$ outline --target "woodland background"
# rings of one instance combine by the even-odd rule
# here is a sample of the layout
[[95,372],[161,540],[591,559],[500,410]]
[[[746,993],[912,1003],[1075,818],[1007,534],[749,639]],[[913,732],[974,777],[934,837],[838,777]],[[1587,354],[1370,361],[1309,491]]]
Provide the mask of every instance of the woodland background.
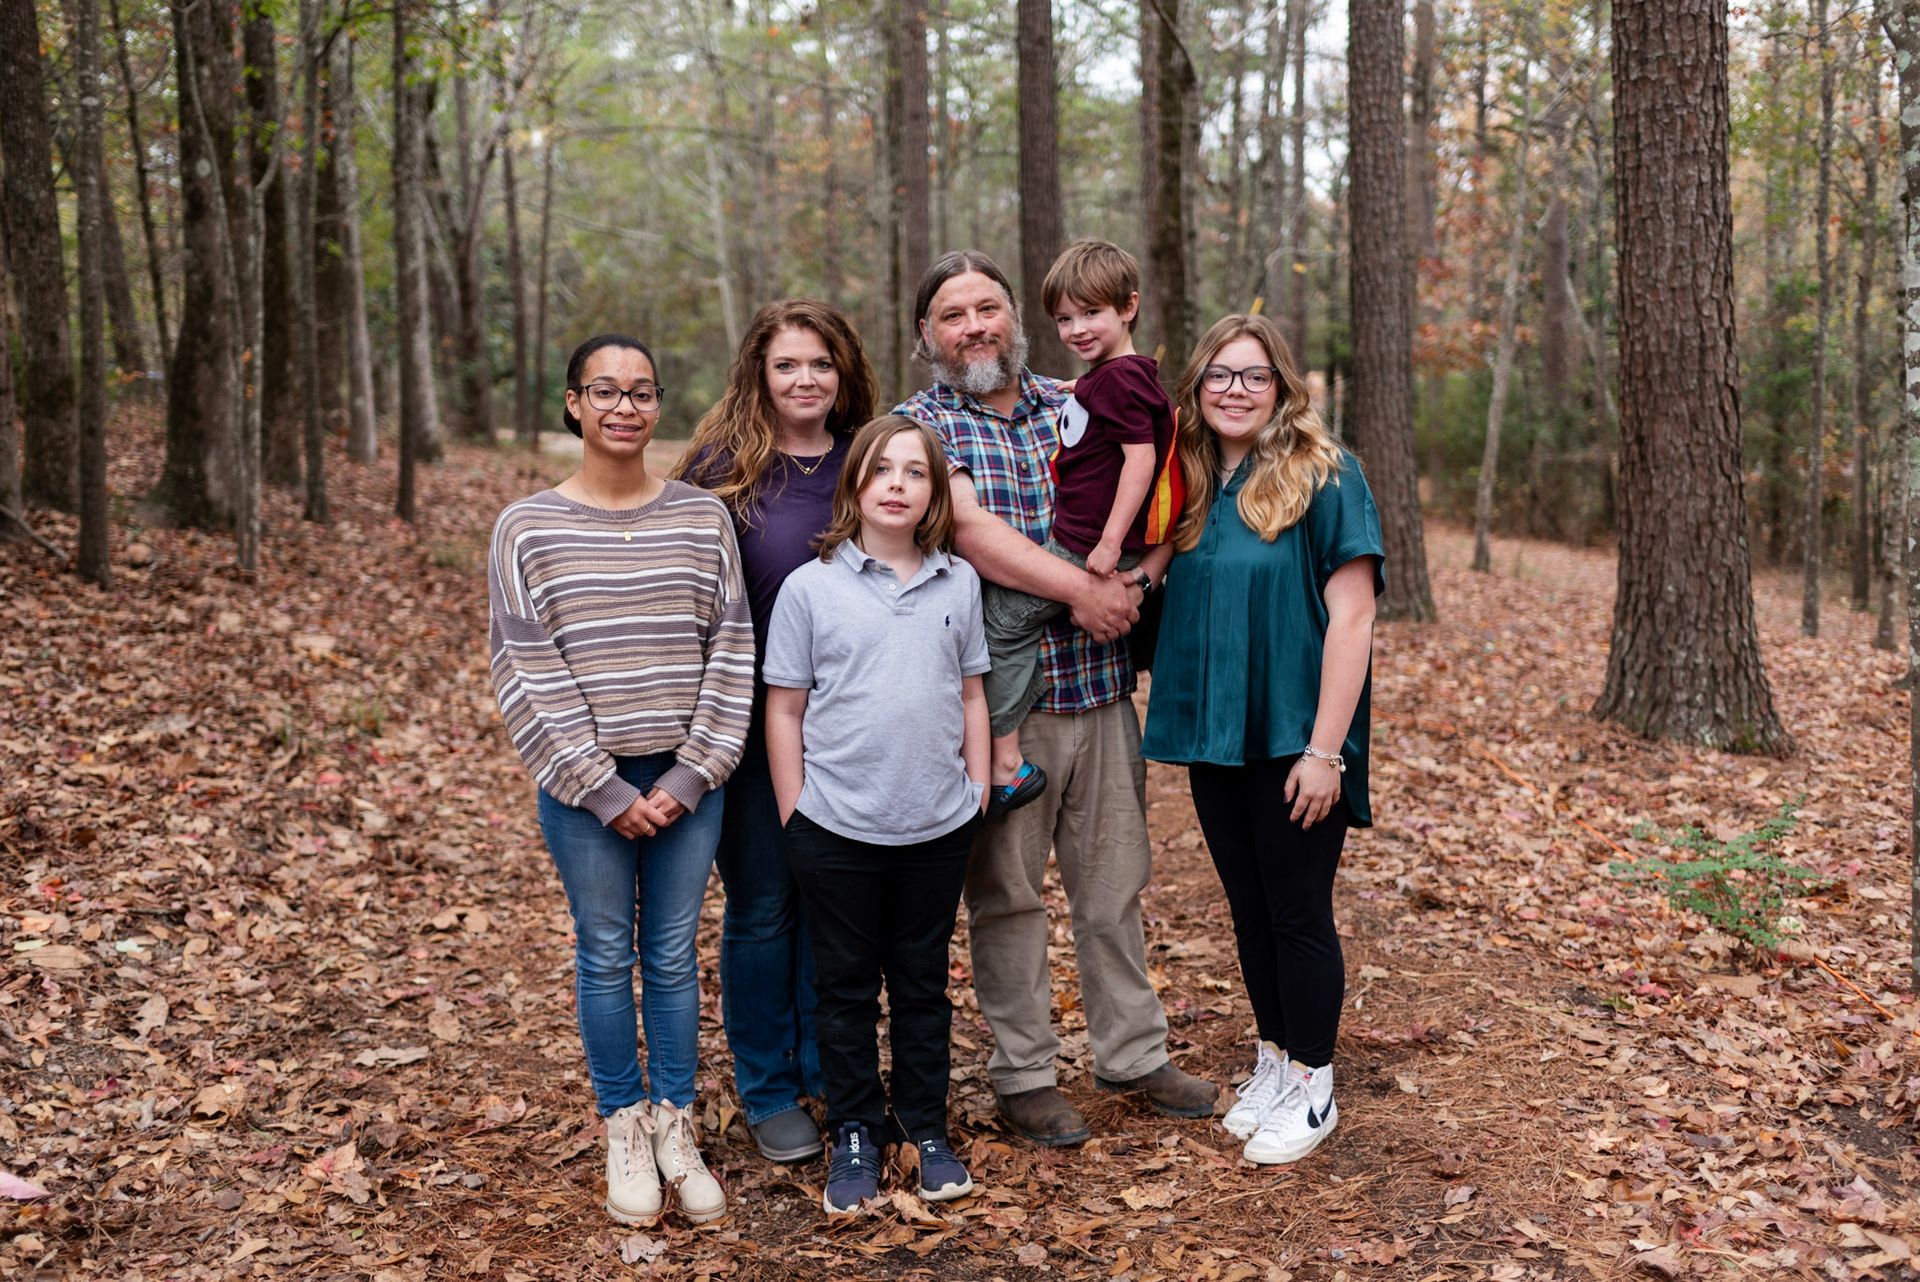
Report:
[[[1920,186],[1920,9],[1903,4],[1400,3],[584,4],[0,0],[0,772],[0,940],[0,1270],[43,1277],[858,1276],[1152,1278],[1910,1276],[1920,1255],[1910,701],[1915,435],[1902,333],[1920,334],[1920,242],[1901,199]],[[707,1232],[614,1233],[596,1210],[595,1134],[566,1003],[567,922],[484,681],[484,533],[499,506],[569,470],[553,444],[566,350],[606,328],[646,338],[670,390],[663,434],[683,433],[717,396],[745,318],[764,300],[814,293],[854,313],[889,396],[911,390],[909,292],[932,254],[966,244],[993,252],[1022,289],[1038,370],[1072,373],[1032,295],[1058,247],[1081,234],[1132,246],[1145,264],[1143,339],[1170,377],[1213,316],[1257,305],[1274,315],[1379,496],[1393,570],[1376,659],[1380,828],[1354,839],[1342,887],[1350,978],[1341,1141],[1297,1172],[1253,1173],[1202,1124],[1164,1124],[1100,1102],[1072,1041],[1064,1079],[1105,1137],[1080,1154],[1034,1153],[998,1130],[957,945],[956,1132],[987,1192],[960,1207],[823,1230],[808,1177],[759,1164],[737,1116],[714,1011],[702,1025],[710,1151],[739,1208]],[[1182,1063],[1223,1080],[1240,1069],[1246,1017],[1220,902],[1178,773],[1154,769],[1150,936]],[[1799,799],[1782,852],[1816,874],[1787,904],[1789,939],[1756,951],[1618,873],[1671,848],[1641,823],[1735,838]],[[1063,1021],[1079,1021],[1066,934],[1054,956]],[[702,933],[705,991],[714,1000],[712,919]]]

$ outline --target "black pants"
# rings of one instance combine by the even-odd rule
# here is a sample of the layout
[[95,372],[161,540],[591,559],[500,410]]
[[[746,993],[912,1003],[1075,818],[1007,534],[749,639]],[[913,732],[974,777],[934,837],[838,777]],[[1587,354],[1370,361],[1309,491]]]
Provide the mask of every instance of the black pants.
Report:
[[1284,797],[1285,780],[1297,756],[1234,767],[1190,765],[1191,792],[1197,816],[1231,909],[1243,977],[1262,1040],[1273,1042],[1300,1063],[1315,1068],[1331,1062],[1344,992],[1344,964],[1332,910],[1332,885],[1351,817],[1344,803],[1337,801],[1327,816],[1306,830],[1290,817],[1292,806]]
[[[946,1139],[952,1008],[947,993],[949,948],[976,822],[968,822],[952,833],[910,846],[883,846],[856,841],[826,830],[796,810],[786,828],[788,854],[810,930],[815,959],[815,1025],[831,1135],[845,1122],[864,1123],[876,1138]],[[890,1014],[891,1098],[880,1077],[877,1034],[883,980]],[[899,1130],[884,1130],[889,1103]]]

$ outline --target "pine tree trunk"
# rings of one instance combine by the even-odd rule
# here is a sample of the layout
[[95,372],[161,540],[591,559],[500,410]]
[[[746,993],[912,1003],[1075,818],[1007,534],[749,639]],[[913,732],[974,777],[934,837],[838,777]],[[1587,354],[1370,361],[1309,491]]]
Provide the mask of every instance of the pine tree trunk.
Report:
[[177,525],[206,529],[231,527],[235,516],[239,333],[233,321],[236,304],[231,239],[234,232],[226,185],[236,162],[232,97],[238,71],[229,36],[233,10],[230,0],[174,1],[173,16],[179,91],[179,171],[181,188],[182,312],[193,323],[181,323],[167,377],[167,443],[162,476],[151,496]]
[[107,483],[106,418],[107,372],[104,331],[105,259],[103,117],[99,69],[98,13],[95,0],[73,0],[76,25],[72,54],[76,72],[78,111],[75,176],[79,211],[79,260],[80,380],[78,392],[79,540],[77,566],[80,575],[103,587],[111,586],[110,535]]
[[1435,242],[1435,213],[1437,202],[1437,157],[1433,138],[1436,25],[1433,0],[1412,0],[1412,11],[1415,41],[1409,88],[1407,159],[1409,269],[1414,275],[1414,303],[1417,308],[1419,261],[1433,254]]
[[[313,262],[317,344],[317,384],[312,391],[327,435],[345,437],[347,418],[343,393],[345,366],[345,319],[348,287],[344,263],[343,230],[338,153],[341,141],[338,129],[339,112],[338,59],[330,52],[321,87],[322,152],[324,157],[314,176],[318,186],[315,203]],[[336,45],[347,42],[344,30],[333,36]]]
[[[830,81],[831,73],[829,68],[822,76],[819,135],[824,153],[822,204],[822,286],[825,299],[836,306],[843,305],[844,273],[842,263],[836,133],[836,97]],[[941,240],[947,244],[945,231]]]
[[1158,317],[1161,382],[1172,387],[1195,340],[1189,256],[1186,106],[1196,75],[1182,37],[1180,0],[1144,0],[1142,22],[1158,25],[1153,42],[1156,64],[1152,146],[1155,153],[1148,252],[1154,289],[1150,300]]
[[270,11],[265,5],[243,4],[244,84],[254,132],[250,139],[250,183],[263,189],[264,222],[259,249],[262,306],[260,368],[254,375],[259,387],[264,475],[269,484],[296,486],[301,480],[300,406],[305,398],[299,384],[299,362],[293,324],[293,235],[287,182],[268,180],[277,151],[276,136],[284,127],[278,81],[277,36]]
[[[1287,219],[1288,223],[1287,302],[1284,325],[1286,339],[1296,359],[1305,369],[1308,331],[1306,253],[1308,214],[1305,194],[1306,80],[1306,33],[1308,14],[1306,0],[1287,0],[1291,47],[1293,95],[1289,125],[1291,161],[1288,171]],[[1327,372],[1331,384],[1332,368]]]
[[1382,617],[1427,620],[1436,616],[1429,582],[1414,452],[1411,394],[1410,273],[1406,270],[1405,125],[1400,101],[1404,82],[1404,33],[1399,0],[1351,0],[1349,10],[1350,223],[1351,227],[1352,373],[1349,387],[1351,432],[1365,463],[1382,524],[1388,585],[1379,607]]
[[548,347],[549,259],[554,158],[558,140],[553,127],[551,104],[549,104],[547,126],[543,133],[542,153],[542,190],[538,256],[537,299],[534,342],[535,362],[534,412],[531,421],[531,446],[538,451],[542,418],[548,411],[547,389]]
[[20,402],[24,423],[22,495],[26,504],[72,512],[79,502],[75,388],[62,238],[55,192],[49,104],[34,0],[0,0],[0,157],[4,157],[0,190],[8,232],[9,267],[23,320]]
[[1732,216],[1729,183],[1728,11],[1718,0],[1616,0],[1612,16],[1616,195],[1619,253],[1622,453],[1620,458],[1618,583],[1607,675],[1595,712],[1638,733],[1734,751],[1785,751],[1790,742],[1774,711],[1756,636],[1742,487],[1739,395],[1732,280]]
[[1069,377],[1076,370],[1042,301],[1041,284],[1065,240],[1058,159],[1055,65],[1051,0],[1018,0],[1018,109],[1021,279],[1021,305],[1031,346],[1031,367],[1058,377]]
[[1824,441],[1826,426],[1827,347],[1830,331],[1833,291],[1830,235],[1831,168],[1834,101],[1834,71],[1826,20],[1827,0],[1812,0],[1816,55],[1820,62],[1820,122],[1818,139],[1814,231],[1818,291],[1815,344],[1812,361],[1811,413],[1808,443],[1808,471],[1803,522],[1803,590],[1801,631],[1810,638],[1819,634],[1821,581],[1824,557]]
[[138,106],[124,24],[121,19],[119,0],[109,0],[109,13],[114,31],[118,64],[125,98],[130,147],[135,169],[136,187],[147,254],[149,281],[153,302],[161,368],[166,369],[171,363],[171,335],[167,318],[167,293],[164,282],[163,255],[152,210],[150,181]]
[[[1873,400],[1873,376],[1869,334],[1873,288],[1877,264],[1880,214],[1878,176],[1881,89],[1877,81],[1880,66],[1874,61],[1876,81],[1868,86],[1869,118],[1861,146],[1862,194],[1860,203],[1861,245],[1853,314],[1853,415],[1854,419],[1855,517],[1852,538],[1852,602],[1854,610],[1870,609],[1869,592],[1874,565],[1872,527],[1865,494],[1874,459],[1873,440],[1876,434]],[[1894,554],[1891,548],[1882,548],[1881,563],[1886,564]],[[1882,471],[1882,491],[1893,478]]]
[[394,6],[393,65],[392,79],[395,109],[393,157],[395,263],[399,354],[398,385],[399,472],[395,514],[410,523],[416,519],[416,472],[418,464],[431,461],[430,442],[437,433],[422,214],[419,191],[423,174],[422,147],[423,120],[418,88],[409,85],[413,63],[408,51],[409,0],[397,0]]
[[[116,368],[127,376],[143,375],[146,367],[137,313],[134,306],[122,238],[105,167],[98,176],[102,186],[102,200],[99,211],[102,239],[102,267],[107,312]],[[95,84],[91,95],[97,100],[104,91],[99,82],[96,63]],[[98,8],[93,13],[93,27],[98,31]]]
[[[1912,553],[1920,533],[1920,450],[1920,5],[1913,0],[1877,0],[1876,10],[1893,46],[1898,90],[1900,196],[1905,210],[1901,248],[1902,286],[1899,303],[1904,359],[1902,372],[1903,408],[1900,433],[1905,443],[1906,520],[1902,541],[1908,550],[1906,567],[1908,668],[1909,687],[1920,668],[1920,557]],[[1910,983],[1920,990],[1920,929],[1911,928],[1920,921],[1920,689],[1910,699],[1910,940]]]
[[[0,353],[9,354],[0,358],[0,543],[24,537],[23,523],[25,518],[20,489],[19,443],[14,426],[17,420],[18,407],[14,382],[13,335],[18,326],[15,321],[10,290],[0,286]],[[0,264],[6,263],[6,218],[0,218]]]
[[378,458],[378,413],[373,384],[373,358],[368,328],[355,125],[357,108],[354,71],[357,37],[345,32],[337,41],[335,56],[341,84],[335,116],[334,164],[337,168],[342,218],[343,271],[347,287],[342,325],[347,367],[348,455],[353,462],[368,463]]
[[896,31],[899,53],[901,114],[897,122],[897,161],[894,172],[902,204],[900,287],[903,317],[910,308],[910,295],[931,262],[929,217],[930,195],[927,157],[930,139],[926,0],[894,0]]
[[1532,127],[1530,69],[1523,60],[1521,68],[1521,132],[1515,155],[1516,186],[1506,275],[1498,321],[1497,349],[1476,498],[1472,570],[1491,572],[1490,535],[1502,429],[1514,363],[1518,304],[1529,222],[1528,209],[1529,182],[1528,155]]
[[[933,233],[936,255],[953,249],[951,223],[951,190],[958,152],[958,136],[953,112],[948,108],[949,89],[952,83],[949,32],[952,14],[944,5],[939,12],[931,15],[934,29],[933,102],[937,117],[933,127],[938,136],[933,192]],[[1025,49],[1020,48],[1020,58],[1025,59]],[[1051,25],[1049,21],[1049,48],[1051,44]]]

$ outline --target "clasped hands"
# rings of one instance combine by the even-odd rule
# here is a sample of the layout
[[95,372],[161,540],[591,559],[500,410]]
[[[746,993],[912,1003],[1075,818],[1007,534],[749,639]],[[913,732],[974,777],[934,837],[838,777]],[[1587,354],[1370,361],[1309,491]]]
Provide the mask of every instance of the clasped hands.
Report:
[[670,826],[688,810],[676,799],[658,787],[643,796],[635,799],[628,808],[613,820],[610,826],[622,836],[630,839],[652,836]]

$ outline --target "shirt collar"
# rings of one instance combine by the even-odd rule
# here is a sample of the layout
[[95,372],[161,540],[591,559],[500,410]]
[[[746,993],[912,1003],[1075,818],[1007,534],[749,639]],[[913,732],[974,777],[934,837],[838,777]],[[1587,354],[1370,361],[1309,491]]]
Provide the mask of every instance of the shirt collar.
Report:
[[[866,573],[872,567],[884,567],[884,563],[864,552],[850,537],[835,550],[835,560],[843,562],[852,573]],[[922,568],[906,586],[911,587],[936,574],[951,573],[952,559],[948,553],[936,549],[924,554]]]
[[[1043,410],[1053,410],[1064,404],[1069,397],[1054,379],[1038,375],[1023,367],[1020,373],[1020,395],[1011,417],[1017,420]],[[935,383],[929,393],[943,408],[950,411],[982,414],[1000,418],[999,412],[971,395],[943,383]]]

